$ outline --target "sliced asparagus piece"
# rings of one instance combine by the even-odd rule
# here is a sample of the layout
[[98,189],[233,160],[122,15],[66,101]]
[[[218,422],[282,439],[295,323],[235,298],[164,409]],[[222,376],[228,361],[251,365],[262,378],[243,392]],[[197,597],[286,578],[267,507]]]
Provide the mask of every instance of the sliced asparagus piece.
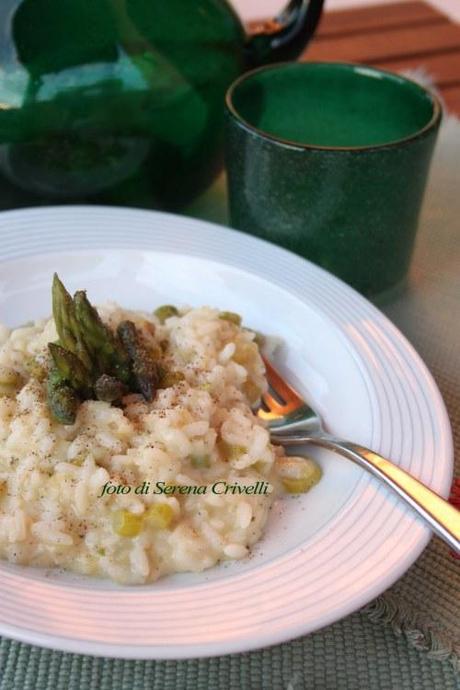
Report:
[[159,320],[161,324],[164,324],[167,319],[173,316],[179,315],[179,311],[175,306],[171,305],[163,305],[159,307],[154,311],[155,317],[156,315]]

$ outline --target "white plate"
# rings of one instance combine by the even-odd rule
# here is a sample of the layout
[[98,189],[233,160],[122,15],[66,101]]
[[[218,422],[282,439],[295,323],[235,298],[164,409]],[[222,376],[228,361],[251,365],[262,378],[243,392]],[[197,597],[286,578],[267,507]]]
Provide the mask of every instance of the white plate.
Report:
[[[260,240],[218,226],[178,216],[134,210],[94,207],[59,207],[0,213],[0,320],[13,326],[50,312],[50,279],[56,269],[71,289],[87,288],[92,301],[113,299],[128,307],[150,309],[163,302],[196,305],[207,304],[242,313],[245,322],[258,330],[282,336],[286,343],[278,358],[284,370],[321,411],[331,431],[368,445],[388,456],[446,497],[452,477],[452,444],[449,424],[440,394],[419,356],[388,320],[359,295],[326,272],[292,254]],[[318,455],[325,477],[309,495],[280,501],[272,512],[266,535],[250,558],[197,574],[170,576],[153,585],[129,588],[66,574],[0,564],[0,634],[60,650],[128,658],[185,658],[238,652],[276,643],[319,629],[362,606],[391,585],[419,555],[430,537],[428,530],[394,496],[358,468],[329,454]]]

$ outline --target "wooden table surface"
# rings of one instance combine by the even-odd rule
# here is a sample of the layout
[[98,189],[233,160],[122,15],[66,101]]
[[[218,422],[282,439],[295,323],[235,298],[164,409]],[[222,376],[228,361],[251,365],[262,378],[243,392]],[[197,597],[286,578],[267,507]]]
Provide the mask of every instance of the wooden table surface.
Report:
[[421,68],[432,78],[441,95],[448,110],[460,116],[460,25],[454,23],[446,16],[423,2],[402,2],[393,4],[377,5],[346,10],[325,12],[315,38],[301,58],[306,60],[347,61],[367,64],[393,71]]

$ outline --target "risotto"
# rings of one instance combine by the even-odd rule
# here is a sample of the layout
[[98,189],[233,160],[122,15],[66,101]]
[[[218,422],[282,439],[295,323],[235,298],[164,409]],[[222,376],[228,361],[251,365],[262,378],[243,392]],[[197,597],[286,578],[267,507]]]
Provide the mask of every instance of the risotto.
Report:
[[59,422],[49,405],[50,344],[59,340],[54,318],[11,330],[0,326],[0,557],[18,564],[60,568],[130,584],[148,583],[167,573],[204,570],[225,559],[242,559],[260,538],[274,497],[284,484],[289,491],[304,490],[319,479],[319,469],[308,465],[309,485],[295,486],[303,476],[298,467],[305,461],[285,458],[281,449],[270,444],[269,433],[253,411],[267,385],[255,333],[242,327],[237,316],[208,307],[188,309],[163,308],[152,314],[124,310],[113,303],[97,308],[103,323],[114,334],[121,323],[133,324],[144,348],[161,362],[161,374],[153,396],[124,388],[119,400],[109,401],[83,396],[71,424]]

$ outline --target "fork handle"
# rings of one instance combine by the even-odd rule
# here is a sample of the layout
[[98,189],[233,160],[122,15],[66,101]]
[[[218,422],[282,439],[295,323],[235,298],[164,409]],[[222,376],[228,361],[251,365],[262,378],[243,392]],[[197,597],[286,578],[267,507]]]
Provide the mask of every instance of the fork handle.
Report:
[[347,458],[368,471],[389,486],[426,521],[429,527],[449,545],[456,553],[460,555],[460,512],[435,492],[393,463],[374,452],[362,446],[327,435],[321,436],[302,434],[294,434],[283,436],[272,433],[271,440],[284,446],[292,446],[303,445],[307,443],[323,447]]

